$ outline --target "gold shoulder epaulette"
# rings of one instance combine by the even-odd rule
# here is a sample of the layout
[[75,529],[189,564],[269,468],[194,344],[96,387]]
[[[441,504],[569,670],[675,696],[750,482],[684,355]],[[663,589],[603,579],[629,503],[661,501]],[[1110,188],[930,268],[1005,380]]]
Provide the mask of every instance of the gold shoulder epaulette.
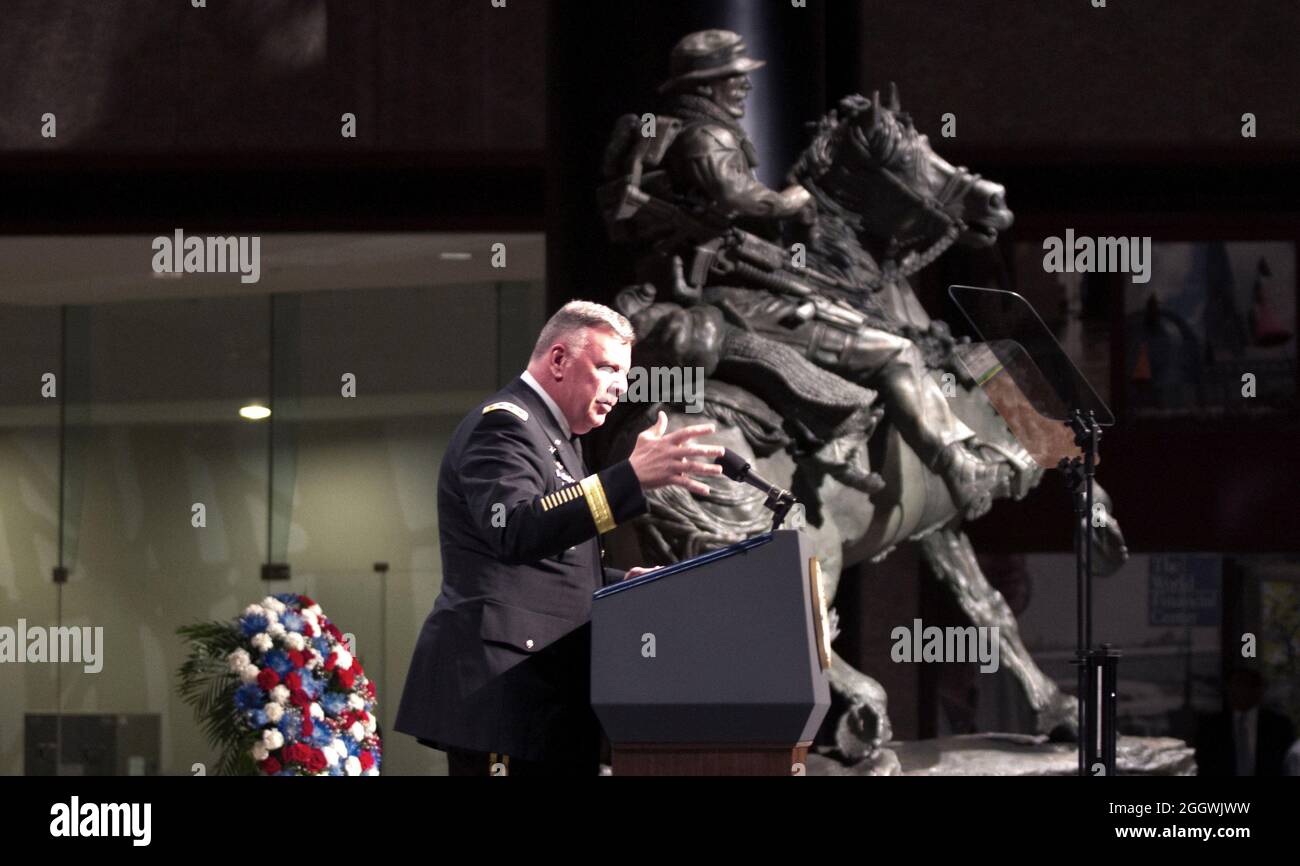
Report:
[[486,414],[493,411],[500,410],[504,410],[509,412],[523,421],[527,421],[529,417],[528,412],[514,403],[502,401],[486,405],[482,410],[482,414]]

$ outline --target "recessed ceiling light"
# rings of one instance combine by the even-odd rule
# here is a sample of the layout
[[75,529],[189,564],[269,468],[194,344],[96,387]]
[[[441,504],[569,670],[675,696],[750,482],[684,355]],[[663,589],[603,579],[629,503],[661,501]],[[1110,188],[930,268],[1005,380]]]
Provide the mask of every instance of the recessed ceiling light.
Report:
[[272,411],[268,408],[257,404],[251,404],[240,408],[239,413],[242,417],[249,420],[261,420],[270,416]]

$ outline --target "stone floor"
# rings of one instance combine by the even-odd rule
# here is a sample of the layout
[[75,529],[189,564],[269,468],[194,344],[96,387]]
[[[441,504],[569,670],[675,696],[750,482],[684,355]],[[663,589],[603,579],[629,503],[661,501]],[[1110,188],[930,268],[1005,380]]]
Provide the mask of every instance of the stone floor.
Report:
[[[808,775],[839,776],[879,775],[942,776],[1069,776],[1077,773],[1077,745],[1047,742],[1046,737],[1011,734],[975,734],[909,742],[891,742],[876,760],[867,760],[855,765],[845,765],[827,756],[810,754],[807,761]],[[1116,748],[1120,775],[1195,775],[1194,749],[1179,740],[1171,738],[1122,736]]]

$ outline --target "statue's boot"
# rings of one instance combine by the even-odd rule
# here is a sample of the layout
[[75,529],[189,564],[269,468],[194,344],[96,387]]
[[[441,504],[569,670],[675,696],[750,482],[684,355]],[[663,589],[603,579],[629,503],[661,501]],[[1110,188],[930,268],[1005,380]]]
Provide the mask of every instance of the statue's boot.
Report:
[[967,520],[978,518],[990,510],[995,494],[1005,481],[1003,469],[999,464],[985,459],[976,453],[963,442],[953,442],[941,450],[931,468],[943,478],[954,501]]

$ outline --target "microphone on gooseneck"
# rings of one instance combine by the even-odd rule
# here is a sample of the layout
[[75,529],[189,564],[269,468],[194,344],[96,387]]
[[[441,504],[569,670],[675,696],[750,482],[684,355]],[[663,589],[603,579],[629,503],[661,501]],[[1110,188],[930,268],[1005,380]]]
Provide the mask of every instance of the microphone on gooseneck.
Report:
[[787,498],[793,500],[792,495],[787,491],[771,483],[751,471],[751,465],[741,457],[729,449],[725,449],[723,455],[716,458],[714,462],[722,466],[723,475],[732,480],[749,484],[764,493],[774,502]]

